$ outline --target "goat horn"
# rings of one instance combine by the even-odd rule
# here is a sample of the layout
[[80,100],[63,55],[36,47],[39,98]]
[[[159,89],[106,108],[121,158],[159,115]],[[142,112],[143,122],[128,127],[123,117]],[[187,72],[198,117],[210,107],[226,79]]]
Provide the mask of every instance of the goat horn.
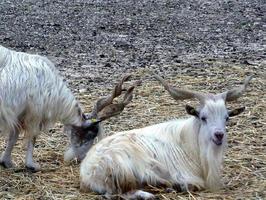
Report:
[[120,96],[122,92],[122,87],[123,83],[129,79],[131,75],[125,75],[115,87],[113,91],[112,90],[112,94],[106,97],[100,98],[96,103],[92,111],[92,113],[91,115],[95,117],[97,116],[97,112],[98,114],[102,109],[111,104],[114,98]]
[[245,79],[243,84],[238,87],[232,89],[225,92],[221,94],[222,96],[225,100],[226,101],[231,101],[235,100],[241,96],[246,90],[248,84],[252,78],[254,76],[250,75],[252,76],[245,77],[247,78]]
[[163,78],[156,74],[154,74],[154,76],[164,87],[175,100],[182,100],[187,99],[196,98],[202,103],[203,103],[205,99],[205,95],[202,93],[189,90],[182,89],[176,88],[173,87],[168,84]]
[[98,118],[102,121],[116,115],[120,114],[124,109],[126,105],[128,105],[133,98],[133,91],[135,87],[133,86],[132,86],[127,90],[126,94],[125,94],[122,102],[115,104],[111,104],[102,109],[98,114]]

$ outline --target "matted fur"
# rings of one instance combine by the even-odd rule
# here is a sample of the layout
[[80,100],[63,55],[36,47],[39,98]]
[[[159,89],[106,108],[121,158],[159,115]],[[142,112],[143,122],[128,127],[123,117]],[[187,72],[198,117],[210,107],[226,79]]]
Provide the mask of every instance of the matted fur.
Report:
[[30,134],[38,134],[40,130],[46,129],[50,125],[59,120],[66,124],[70,124],[81,125],[81,113],[77,112],[79,108],[74,96],[69,89],[68,89],[52,63],[47,58],[37,55],[33,55],[21,52],[12,51],[0,45],[0,64],[1,68],[0,89],[0,127],[6,131],[9,131],[16,126],[20,126]]
[[[220,170],[222,162],[224,147],[226,143],[222,146],[213,148],[212,143],[206,144],[201,140],[201,134],[204,134],[201,129],[201,124],[197,118],[192,117],[187,119],[175,120],[139,129],[118,133],[104,139],[94,146],[88,153],[81,165],[80,177],[82,190],[92,190],[101,193],[109,193],[107,194],[121,193],[140,188],[143,184],[152,185],[165,185],[170,187],[178,183],[182,189],[186,190],[191,185],[201,188],[206,188],[215,190],[221,187]],[[224,104],[218,103],[212,105],[218,111],[217,107],[224,108]]]
[[47,129],[52,126],[55,122],[60,121],[66,125],[70,125],[81,126],[83,120],[81,109],[73,94],[67,87],[58,73],[53,63],[43,56],[36,55],[10,50],[0,45],[0,123],[1,135],[9,135],[6,151],[3,154],[0,163],[7,167],[11,167],[11,152],[16,141],[18,132],[25,131],[25,138],[28,143],[27,163],[28,167],[35,168],[39,168],[32,161],[33,140],[40,132]]
[[[222,187],[221,172],[224,156],[224,152],[227,146],[227,137],[225,127],[230,112],[226,109],[225,100],[219,95],[210,95],[203,103],[198,111],[187,111],[194,116],[186,119],[179,119],[147,127],[118,133],[104,139],[90,149],[85,158],[81,163],[80,176],[80,188],[84,191],[94,191],[99,193],[108,195],[113,194],[123,194],[127,199],[136,196],[138,191],[146,185],[176,188],[176,186],[183,191],[191,190],[191,188],[217,190]],[[217,132],[223,135],[222,142],[217,142]],[[244,111],[242,109],[237,109],[236,115]],[[203,116],[208,118],[208,124]],[[143,193],[144,196],[148,194]]]

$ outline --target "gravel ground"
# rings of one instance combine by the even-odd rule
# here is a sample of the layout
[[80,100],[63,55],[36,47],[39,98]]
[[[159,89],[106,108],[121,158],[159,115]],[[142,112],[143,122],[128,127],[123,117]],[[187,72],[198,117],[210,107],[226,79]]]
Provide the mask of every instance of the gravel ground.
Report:
[[185,68],[190,67],[204,67],[204,59],[221,60],[226,62],[255,65],[265,61],[266,53],[265,54],[266,3],[258,0],[224,1],[202,1],[182,0],[176,1],[172,0],[164,1],[104,1],[100,0],[92,1],[79,0],[75,1],[54,1],[14,0],[10,1],[2,0],[0,4],[0,42],[4,45],[22,51],[38,53],[54,58],[60,70],[68,80],[82,79],[83,83],[78,87],[89,86],[91,82],[102,85],[110,82],[114,75],[119,75],[124,72],[146,67],[160,68],[169,65],[177,71],[176,67],[183,64]]
[[[151,77],[145,74],[145,69],[152,69],[165,77],[174,84],[200,90],[216,92],[240,83],[246,75],[254,74],[255,78],[247,95],[235,105],[243,104],[247,106],[248,112],[230,124],[231,136],[229,142],[229,152],[226,159],[225,180],[227,188],[219,193],[212,194],[207,192],[192,194],[161,194],[157,196],[162,199],[192,198],[221,198],[230,199],[243,198],[264,199],[266,187],[265,147],[266,143],[265,132],[265,105],[266,41],[265,37],[266,21],[266,2],[262,0],[218,1],[198,0],[136,1],[122,0],[118,1],[90,0],[73,0],[69,1],[57,0],[0,0],[0,44],[16,50],[46,55],[56,64],[59,70],[88,112],[93,103],[99,96],[107,94],[110,90],[112,85],[125,73],[132,73],[134,79],[143,79],[143,84],[136,91],[135,100],[125,111],[121,116],[111,120],[105,124],[107,133],[151,124],[185,114],[182,102],[174,102]],[[0,197],[4,199],[94,199],[95,195],[83,195],[78,192],[78,165],[66,166],[62,160],[62,154],[66,141],[66,137],[59,134],[50,137],[50,133],[61,132],[59,124],[55,129],[41,136],[37,154],[38,160],[47,171],[52,167],[56,171],[32,174],[11,170],[4,171],[0,168]],[[19,144],[14,154],[18,167],[22,167],[23,163],[19,152],[23,147]],[[1,139],[0,147],[4,145]]]

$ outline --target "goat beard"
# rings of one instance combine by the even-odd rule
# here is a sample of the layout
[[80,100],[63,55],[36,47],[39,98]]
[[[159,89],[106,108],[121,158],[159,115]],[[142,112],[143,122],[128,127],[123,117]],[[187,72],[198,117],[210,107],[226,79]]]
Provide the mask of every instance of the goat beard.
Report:
[[221,148],[218,148],[212,144],[209,144],[205,155],[205,161],[204,163],[206,164],[205,169],[207,169],[206,174],[205,172],[206,178],[206,187],[213,191],[215,191],[219,189],[224,186],[223,185],[221,179],[222,170],[224,157],[224,152],[225,148],[224,144]]

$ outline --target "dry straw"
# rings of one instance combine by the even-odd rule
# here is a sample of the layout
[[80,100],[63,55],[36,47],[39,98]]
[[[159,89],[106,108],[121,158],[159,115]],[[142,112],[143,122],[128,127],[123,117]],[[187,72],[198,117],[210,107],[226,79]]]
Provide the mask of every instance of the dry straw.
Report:
[[[266,144],[265,127],[266,123],[265,116],[266,109],[265,86],[265,66],[256,67],[231,65],[222,64],[217,62],[206,68],[187,67],[183,70],[176,71],[174,67],[168,66],[169,73],[161,72],[158,70],[171,83],[178,86],[205,91],[220,92],[226,88],[231,88],[241,82],[247,73],[256,75],[249,86],[248,92],[236,102],[230,103],[228,108],[246,105],[246,111],[238,117],[231,120],[229,126],[228,131],[229,145],[225,160],[223,177],[225,185],[221,191],[213,193],[206,191],[202,191],[194,193],[167,193],[162,190],[156,190],[157,198],[166,200],[175,199],[240,199],[247,198],[261,199],[266,198],[265,192],[266,190]],[[16,167],[12,169],[6,169],[0,168],[0,199],[101,199],[101,197],[93,193],[87,194],[83,194],[79,192],[79,164],[74,162],[68,165],[63,162],[63,153],[67,143],[67,138],[63,133],[60,123],[55,128],[48,132],[43,134],[38,138],[34,156],[42,167],[42,171],[34,174],[24,170],[24,156],[22,142],[21,138],[15,148],[13,155]],[[135,77],[143,79],[143,84],[137,88],[133,102],[129,105],[121,115],[111,119],[104,124],[107,135],[115,132],[144,126],[160,122],[177,117],[185,116],[184,107],[185,103],[197,103],[193,101],[174,101],[170,97],[156,81],[146,75],[144,71],[137,71]],[[89,112],[94,102],[100,94],[105,94],[109,92],[109,86],[104,88],[95,88],[90,90],[90,93],[83,93],[78,96],[87,111]],[[1,138],[0,146],[2,152],[4,145],[3,137]]]

